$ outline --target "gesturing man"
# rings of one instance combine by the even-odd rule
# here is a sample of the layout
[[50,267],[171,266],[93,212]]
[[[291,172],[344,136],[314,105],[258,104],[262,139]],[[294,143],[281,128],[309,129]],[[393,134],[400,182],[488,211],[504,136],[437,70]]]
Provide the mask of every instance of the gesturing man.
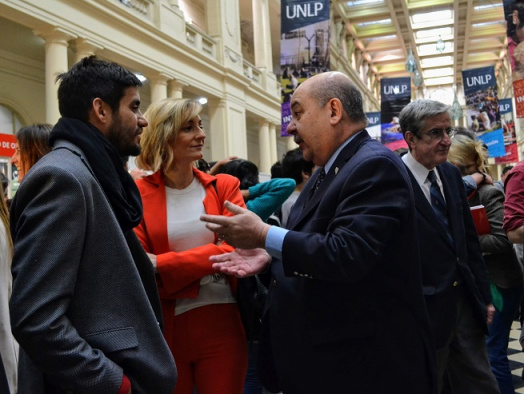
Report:
[[272,276],[267,313],[264,315],[258,367],[263,385],[272,389],[280,388],[287,394],[348,393],[433,393],[435,388],[434,355],[423,298],[417,244],[413,193],[406,168],[395,154],[370,137],[364,129],[367,123],[360,92],[345,74],[329,71],[310,78],[297,88],[291,99],[292,119],[287,129],[301,149],[305,158],[320,167],[303,190],[291,211],[286,229],[269,226],[248,211],[230,204],[226,206],[237,216],[227,218],[203,215],[208,226],[235,247],[254,250],[238,249],[230,254],[214,257],[217,269],[240,276],[250,275],[270,266]]

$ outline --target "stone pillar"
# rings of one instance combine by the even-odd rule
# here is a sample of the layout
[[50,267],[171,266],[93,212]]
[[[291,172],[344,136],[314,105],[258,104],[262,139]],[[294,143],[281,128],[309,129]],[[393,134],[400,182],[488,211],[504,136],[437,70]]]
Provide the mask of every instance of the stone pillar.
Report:
[[55,124],[60,117],[57,95],[58,84],[55,82],[58,75],[69,70],[68,61],[68,41],[75,37],[72,34],[58,27],[55,27],[48,30],[34,31],[35,35],[41,36],[45,41],[45,87],[46,123]]
[[269,122],[265,120],[258,123],[259,129],[259,154],[260,162],[259,171],[261,172],[270,173],[271,165],[275,162],[271,160],[270,143]]
[[80,38],[75,40],[76,46],[76,50],[75,63],[86,57],[93,55],[95,55],[96,52],[104,48],[102,46],[90,40],[84,38]]
[[246,133],[246,116],[244,106],[225,99],[214,98],[210,98],[207,103],[209,116],[210,129],[207,135],[209,137],[209,146],[211,146],[211,160],[220,160],[229,156],[236,156],[246,158],[248,155]]
[[278,160],[277,153],[277,132],[276,134],[277,129],[276,125],[271,123],[269,126],[270,147],[270,159],[272,164],[276,162]]
[[169,97],[172,98],[183,98],[183,90],[188,84],[179,80],[173,79],[169,81],[168,80],[168,85]]
[[243,68],[240,27],[239,0],[205,0],[206,17],[207,27],[207,33],[217,41],[217,55],[220,62],[227,68],[233,69],[242,74]]
[[155,75],[150,77],[149,78],[151,86],[151,103],[157,102],[168,97],[167,94],[167,82],[169,78],[163,73],[159,73]]
[[298,145],[294,142],[294,138],[291,136],[289,137],[285,137],[287,142],[287,151],[292,150],[298,147]]
[[253,31],[254,39],[255,61],[255,66],[268,72],[273,72],[272,55],[271,36],[269,16],[269,7],[268,0],[252,0],[253,12]]

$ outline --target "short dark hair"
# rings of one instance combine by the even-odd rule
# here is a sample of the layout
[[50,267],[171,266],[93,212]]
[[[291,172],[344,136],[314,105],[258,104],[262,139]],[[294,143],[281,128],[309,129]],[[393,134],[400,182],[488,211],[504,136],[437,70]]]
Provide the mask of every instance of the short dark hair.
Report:
[[218,173],[223,173],[231,175],[236,177],[240,182],[240,189],[246,189],[259,183],[259,171],[257,166],[252,162],[247,160],[241,159],[236,159],[230,161],[226,163],[219,169]]
[[272,165],[270,169],[271,179],[278,178],[283,178],[282,165],[282,164],[279,160]]
[[509,166],[505,166],[502,170],[501,174],[503,175],[507,173],[512,169],[513,169],[514,166],[508,165]]
[[304,160],[302,151],[298,148],[287,151],[282,160],[282,171],[284,177],[294,179],[297,185],[303,182],[302,172],[309,174],[311,174],[314,166],[313,162]]
[[58,89],[59,112],[62,116],[81,120],[87,122],[89,118],[89,113],[94,99],[99,98],[109,105],[113,112],[118,112],[120,101],[124,95],[127,88],[143,86],[141,82],[133,73],[114,62],[103,61],[94,56],[90,56],[84,58],[77,63],[68,71],[59,75],[56,80],[61,82]]
[[408,130],[417,137],[421,139],[421,131],[425,124],[426,119],[448,112],[449,114],[450,106],[434,100],[424,99],[416,100],[410,103],[402,109],[399,115],[399,123],[403,137]]

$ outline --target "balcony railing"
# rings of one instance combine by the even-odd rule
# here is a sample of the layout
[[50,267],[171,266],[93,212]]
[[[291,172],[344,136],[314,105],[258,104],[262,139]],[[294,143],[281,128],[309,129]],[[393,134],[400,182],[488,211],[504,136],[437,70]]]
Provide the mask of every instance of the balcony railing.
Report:
[[200,31],[194,27],[186,23],[186,38],[187,44],[193,47],[199,51],[207,56],[216,60],[216,42],[211,38]]
[[152,8],[154,4],[154,0],[118,0],[119,2],[133,10],[135,12],[150,19],[152,14]]

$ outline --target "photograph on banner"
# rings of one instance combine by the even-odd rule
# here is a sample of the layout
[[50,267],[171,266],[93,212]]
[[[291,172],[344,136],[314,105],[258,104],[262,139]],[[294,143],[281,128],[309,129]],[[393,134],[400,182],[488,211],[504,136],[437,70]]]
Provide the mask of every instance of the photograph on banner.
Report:
[[330,70],[329,37],[329,27],[330,5],[329,0],[281,0],[281,52],[280,69],[282,120],[281,136],[287,136],[286,130],[291,118],[290,99],[295,89],[308,78],[319,73]]
[[462,71],[464,91],[466,104],[466,115],[468,128],[477,135],[499,129],[501,128],[501,123],[497,93],[497,84],[494,71],[494,67],[490,66]]
[[398,116],[400,112],[411,100],[411,77],[403,77],[401,78],[384,78],[380,80],[381,86],[381,142],[391,148],[390,144],[396,143],[393,145],[397,148],[399,140],[401,144],[404,139],[400,129],[399,120]]
[[381,121],[380,112],[367,112],[366,115],[368,122],[366,129],[369,135],[373,138],[380,140],[381,134]]
[[518,149],[516,139],[515,124],[513,114],[512,98],[499,99],[499,109],[501,120],[505,150],[505,155],[500,157],[495,157],[495,164],[505,164],[518,162]]
[[503,0],[504,15],[506,26],[507,43],[508,53],[512,74],[512,79],[515,80],[524,79],[524,3],[520,1],[510,0]]

